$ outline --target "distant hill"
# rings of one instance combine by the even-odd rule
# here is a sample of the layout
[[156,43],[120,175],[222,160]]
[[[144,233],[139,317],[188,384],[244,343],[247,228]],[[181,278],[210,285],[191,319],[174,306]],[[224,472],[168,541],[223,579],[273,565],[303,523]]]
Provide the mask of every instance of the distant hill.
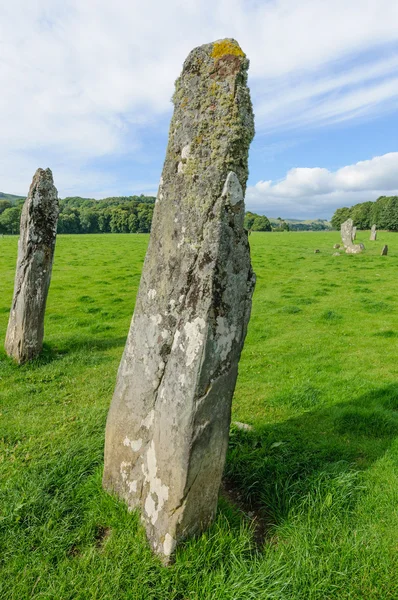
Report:
[[6,200],[10,201],[13,205],[17,200],[24,199],[25,199],[25,196],[19,196],[11,194],[0,192],[0,200]]
[[315,231],[328,230],[332,228],[332,226],[330,222],[324,219],[310,219],[304,220],[292,219],[286,218],[281,221],[273,218],[269,218],[270,223],[274,229],[279,227],[281,223],[286,222],[289,226],[290,231]]

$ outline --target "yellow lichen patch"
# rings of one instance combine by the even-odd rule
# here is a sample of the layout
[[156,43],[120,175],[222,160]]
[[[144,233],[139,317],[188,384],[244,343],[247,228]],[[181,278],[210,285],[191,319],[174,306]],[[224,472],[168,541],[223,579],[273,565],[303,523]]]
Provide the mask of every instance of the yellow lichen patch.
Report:
[[237,42],[228,39],[224,39],[216,42],[213,44],[212,57],[218,59],[227,54],[232,55],[240,56],[244,57],[245,55],[240,47]]

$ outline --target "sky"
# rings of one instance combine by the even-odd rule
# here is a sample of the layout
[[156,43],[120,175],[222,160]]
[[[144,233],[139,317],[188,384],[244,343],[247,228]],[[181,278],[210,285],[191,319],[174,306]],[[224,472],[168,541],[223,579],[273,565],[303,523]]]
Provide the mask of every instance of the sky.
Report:
[[255,115],[256,133],[249,155],[250,172],[246,197],[247,209],[276,218],[330,218],[336,208],[398,193],[398,0],[145,0],[14,0],[0,5],[0,191],[25,196],[36,167],[51,168],[60,197],[77,195],[98,198],[114,195],[156,194],[165,155],[174,83],[191,48],[225,37],[235,37],[250,60],[249,83]]

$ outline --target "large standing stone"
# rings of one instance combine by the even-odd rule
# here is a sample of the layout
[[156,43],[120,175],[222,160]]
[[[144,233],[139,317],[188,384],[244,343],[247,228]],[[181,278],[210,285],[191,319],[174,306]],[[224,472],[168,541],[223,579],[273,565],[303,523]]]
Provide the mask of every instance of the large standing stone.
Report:
[[372,224],[370,236],[370,241],[376,241],[377,237],[376,224],[374,224],[373,226]]
[[44,332],[44,318],[47,296],[51,278],[52,267],[56,238],[57,223],[59,211],[57,191],[53,183],[53,177],[50,169],[38,169],[34,175],[30,189],[22,210],[17,264],[13,299],[8,326],[5,345],[6,353],[20,363],[34,358],[41,352]]
[[169,141],[154,214],[150,241],[144,265],[132,323],[119,369],[115,391],[107,420],[103,485],[125,500],[130,508],[139,507],[152,548],[167,562],[179,541],[206,528],[214,517],[229,435],[231,401],[235,385],[239,360],[249,319],[254,282],[247,237],[244,227],[244,194],[248,172],[248,148],[254,134],[253,115],[247,81],[248,60],[235,40],[227,39],[196,48],[189,54],[176,85]]
[[364,248],[363,244],[355,245],[353,242],[354,237],[353,228],[354,230],[353,223],[353,219],[349,219],[341,224],[341,236],[343,244],[346,250],[344,251],[348,254],[357,254],[362,252]]

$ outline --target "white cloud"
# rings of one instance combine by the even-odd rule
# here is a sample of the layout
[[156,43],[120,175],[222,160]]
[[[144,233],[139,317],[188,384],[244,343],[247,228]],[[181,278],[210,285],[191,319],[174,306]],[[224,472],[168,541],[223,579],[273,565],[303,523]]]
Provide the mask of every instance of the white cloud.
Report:
[[246,202],[248,208],[259,211],[273,217],[281,216],[292,217],[307,215],[314,217],[330,217],[336,208],[343,206],[350,206],[356,203],[368,200],[374,200],[381,195],[394,195],[398,193],[398,152],[393,152],[351,165],[345,166],[333,172],[323,168],[294,168],[288,171],[284,179],[278,182],[266,181],[261,181],[247,189]]
[[[394,52],[398,39],[398,3],[390,0],[268,0],[148,0],[144,2],[121,0],[34,0],[15,0],[0,5],[0,113],[3,117],[0,132],[0,189],[11,192],[26,189],[39,160],[44,160],[43,166],[59,165],[66,173],[80,171],[82,193],[91,186],[93,172],[83,167],[96,159],[117,153],[138,155],[145,141],[145,126],[155,124],[171,111],[170,98],[184,58],[194,46],[226,36],[236,37],[251,60],[250,75],[258,132],[290,127],[305,127],[377,114],[395,107],[398,96],[398,57]],[[105,185],[114,186],[111,174],[100,173]],[[11,166],[8,156],[17,157]]]

